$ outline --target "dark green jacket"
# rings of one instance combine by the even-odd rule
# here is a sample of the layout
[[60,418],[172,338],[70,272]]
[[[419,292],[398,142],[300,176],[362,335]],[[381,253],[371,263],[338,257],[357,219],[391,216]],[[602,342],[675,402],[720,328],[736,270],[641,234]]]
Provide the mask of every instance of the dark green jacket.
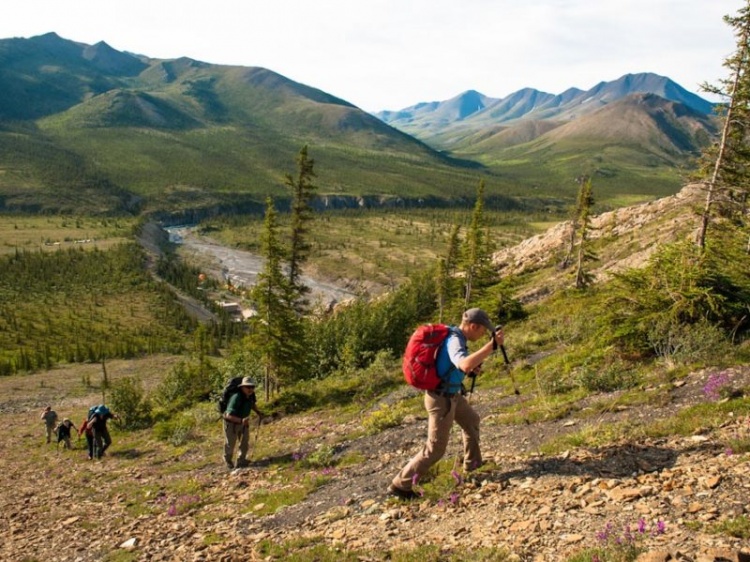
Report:
[[256,396],[253,392],[248,398],[241,389],[238,392],[231,396],[227,406],[226,414],[242,418],[248,417],[251,413],[256,402]]

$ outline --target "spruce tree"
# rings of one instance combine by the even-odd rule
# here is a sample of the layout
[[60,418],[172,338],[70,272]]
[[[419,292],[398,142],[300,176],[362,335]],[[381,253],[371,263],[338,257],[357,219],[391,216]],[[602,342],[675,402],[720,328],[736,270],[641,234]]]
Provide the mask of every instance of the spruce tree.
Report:
[[250,339],[251,344],[261,358],[264,372],[264,388],[266,399],[284,383],[304,374],[304,342],[302,322],[291,304],[294,291],[290,281],[283,271],[283,265],[287,254],[280,238],[277,214],[270,196],[266,201],[266,212],[261,238],[261,252],[264,259],[264,266],[251,292],[258,314],[252,328]]
[[287,174],[284,181],[292,190],[290,243],[289,250],[288,278],[293,291],[292,295],[295,308],[300,313],[304,312],[309,303],[306,296],[311,290],[301,280],[303,264],[307,261],[311,247],[308,237],[309,225],[313,218],[311,203],[316,189],[311,180],[315,177],[314,168],[314,160],[308,157],[308,149],[305,145],[300,151],[296,159],[297,167],[297,177]]
[[747,166],[750,161],[750,147],[748,143],[750,131],[750,0],[735,17],[725,16],[725,21],[733,28],[736,39],[736,51],[723,62],[730,73],[730,77],[721,81],[718,86],[703,84],[703,90],[723,97],[729,101],[720,108],[723,123],[721,137],[718,143],[705,150],[701,158],[700,174],[704,180],[706,194],[697,241],[702,252],[705,248],[707,232],[713,216],[718,213],[739,223],[744,223],[746,219],[748,193],[750,186],[750,171]]
[[459,252],[459,239],[460,225],[456,224],[452,227],[449,238],[447,256],[438,260],[437,269],[437,297],[439,316],[439,321],[442,323],[446,306],[451,299],[455,297],[456,273],[458,264]]
[[491,266],[491,258],[492,250],[488,233],[483,230],[484,224],[483,210],[484,204],[484,179],[479,181],[475,205],[463,250],[463,265],[465,273],[464,300],[465,308],[469,308],[474,288],[481,288],[486,282],[490,281],[493,274]]
[[584,268],[584,263],[597,258],[588,248],[588,234],[591,228],[591,210],[594,203],[591,180],[589,176],[584,176],[578,179],[580,184],[577,206],[579,213],[576,219],[578,245],[575,288],[582,289],[586,287],[591,283],[592,277]]

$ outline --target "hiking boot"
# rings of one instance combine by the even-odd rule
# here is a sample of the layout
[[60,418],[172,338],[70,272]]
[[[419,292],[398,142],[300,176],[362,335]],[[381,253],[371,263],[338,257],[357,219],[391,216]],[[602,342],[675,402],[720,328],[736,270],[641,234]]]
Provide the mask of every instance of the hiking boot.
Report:
[[236,464],[236,468],[245,468],[249,467],[249,463],[247,460],[243,459],[239,459]]
[[388,489],[388,494],[395,497],[405,500],[412,500],[416,499],[420,497],[418,493],[413,490],[404,490],[395,486],[391,484]]
[[227,469],[231,471],[232,470],[235,468],[233,463],[231,462],[226,462],[226,465]]

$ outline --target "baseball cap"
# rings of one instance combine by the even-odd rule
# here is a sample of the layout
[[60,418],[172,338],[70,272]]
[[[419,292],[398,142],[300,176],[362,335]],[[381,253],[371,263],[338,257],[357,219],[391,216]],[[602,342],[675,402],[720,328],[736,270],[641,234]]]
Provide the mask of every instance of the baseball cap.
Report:
[[472,308],[465,311],[463,315],[463,321],[465,322],[477,324],[484,326],[489,332],[493,332],[495,328],[486,312],[478,308]]
[[251,387],[255,387],[256,385],[254,380],[250,377],[244,377],[242,380],[241,384],[237,385],[240,387],[246,386]]

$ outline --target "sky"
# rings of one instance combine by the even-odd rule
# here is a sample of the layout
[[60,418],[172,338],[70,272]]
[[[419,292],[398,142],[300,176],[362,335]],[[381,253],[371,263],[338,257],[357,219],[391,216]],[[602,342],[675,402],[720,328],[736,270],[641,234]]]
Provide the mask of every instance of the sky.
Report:
[[185,57],[216,64],[264,67],[293,80],[325,91],[370,112],[402,109],[421,102],[446,101],[470,89],[499,99],[527,87],[557,95],[573,86],[585,90],[628,73],[653,72],[672,79],[686,89],[713,101],[699,86],[729,77],[722,61],[735,50],[734,30],[723,21],[724,15],[734,15],[747,3],[742,0],[214,0],[205,3],[181,0],[27,0],[13,3],[0,20],[0,38],[29,37],[54,32],[66,39],[92,45],[102,40],[113,48],[160,59]]

